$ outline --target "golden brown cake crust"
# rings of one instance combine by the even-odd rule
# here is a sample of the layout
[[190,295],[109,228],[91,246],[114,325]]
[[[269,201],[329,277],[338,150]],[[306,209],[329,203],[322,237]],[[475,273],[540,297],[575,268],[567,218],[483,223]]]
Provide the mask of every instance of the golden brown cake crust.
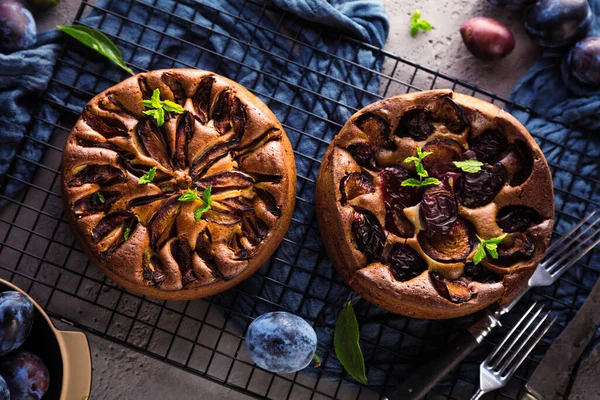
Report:
[[[552,232],[554,213],[552,178],[546,161],[540,149],[525,128],[510,114],[487,102],[446,89],[406,94],[381,100],[362,109],[352,116],[331,143],[324,157],[317,181],[316,198],[318,223],[328,254],[337,270],[353,289],[364,298],[392,312],[412,317],[432,319],[452,318],[472,313],[497,302],[501,304],[509,302],[522,290],[546,251]],[[497,194],[484,204],[475,203],[464,188],[466,173],[456,169],[438,176],[456,200],[457,219],[469,233],[469,239],[462,243],[450,234],[434,234],[428,230],[421,205],[422,194],[414,205],[403,206],[397,220],[389,217],[395,215],[385,188],[385,171],[401,166],[411,177],[418,178],[413,165],[404,162],[405,158],[416,155],[418,147],[436,149],[434,143],[451,142],[460,149],[460,160],[477,158],[471,144],[498,133],[506,140],[497,158],[492,161],[492,150],[480,157],[490,159],[483,168],[497,171],[502,178]],[[477,266],[472,262],[479,242],[475,234],[487,240],[504,234],[508,233],[500,246],[500,260],[488,256]],[[404,247],[411,258],[423,261],[412,264],[423,267],[411,276],[393,271],[392,265],[406,265],[403,260],[392,259],[393,250]],[[406,134],[410,128],[408,111],[426,119],[432,130],[422,137]],[[436,240],[444,245],[450,240],[455,253],[462,249],[463,254],[454,259],[443,259],[436,249]],[[368,236],[359,243],[354,230],[364,229],[366,223],[381,227],[384,234]],[[506,214],[515,210],[531,219],[515,228],[517,222],[514,218],[505,225]],[[363,248],[366,242],[378,251],[371,254]],[[499,212],[506,230],[501,229],[497,219]],[[484,184],[483,193],[489,189]]]
[[[64,148],[62,164],[64,202],[69,222],[82,249],[109,278],[125,288],[150,297],[171,300],[185,300],[209,296],[233,287],[257,271],[276,250],[289,226],[295,204],[296,172],[292,148],[281,124],[265,104],[239,84],[216,74],[196,69],[170,69],[138,74],[102,92],[90,101],[69,135]],[[160,99],[174,101],[185,109],[185,113],[167,112],[164,125],[159,128],[155,120],[147,115],[142,100],[150,100],[154,89],[160,89]],[[178,200],[187,190],[196,188],[199,198],[209,185],[212,190],[212,207],[197,220],[193,213],[204,204],[201,200],[185,202]],[[153,167],[157,169],[154,181],[139,185],[139,179]]]

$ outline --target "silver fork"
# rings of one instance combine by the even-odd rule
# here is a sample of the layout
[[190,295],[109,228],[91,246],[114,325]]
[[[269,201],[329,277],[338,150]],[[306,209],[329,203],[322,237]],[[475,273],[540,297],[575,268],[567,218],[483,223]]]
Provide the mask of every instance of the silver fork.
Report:
[[468,355],[483,341],[485,337],[497,327],[501,325],[500,318],[514,307],[517,303],[531,288],[552,285],[569,268],[596,246],[600,241],[600,228],[596,227],[600,222],[600,217],[592,219],[596,212],[592,212],[559,238],[548,248],[545,258],[538,266],[529,281],[526,289],[510,303],[503,306],[494,312],[489,312],[482,318],[469,327],[467,332],[459,335],[449,343],[445,351],[440,356],[417,368],[399,385],[393,388],[387,393],[385,398],[392,400],[400,399],[405,400],[414,400],[423,398]]
[[543,312],[543,306],[538,306],[534,303],[511,330],[506,335],[480,366],[480,386],[476,393],[471,397],[471,400],[479,400],[484,394],[498,389],[504,387],[511,378],[517,369],[531,352],[556,320],[556,317],[548,321],[549,311]]

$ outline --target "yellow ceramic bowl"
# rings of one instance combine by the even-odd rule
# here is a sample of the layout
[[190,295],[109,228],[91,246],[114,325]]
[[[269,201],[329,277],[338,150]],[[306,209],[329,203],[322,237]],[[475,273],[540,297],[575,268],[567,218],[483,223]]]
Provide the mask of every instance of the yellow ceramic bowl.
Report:
[[50,387],[44,396],[44,400],[48,399],[71,400],[85,400],[89,398],[91,383],[91,359],[88,340],[83,332],[64,331],[56,329],[45,311],[25,292],[8,281],[0,279],[0,292],[14,290],[25,294],[34,304],[36,311],[33,325],[30,335],[21,348],[37,355],[45,362],[50,374]]

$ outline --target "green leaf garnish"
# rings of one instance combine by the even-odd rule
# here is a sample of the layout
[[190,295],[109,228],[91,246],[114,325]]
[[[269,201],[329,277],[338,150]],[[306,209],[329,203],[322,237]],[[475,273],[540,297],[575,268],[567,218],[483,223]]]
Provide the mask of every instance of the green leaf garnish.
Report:
[[421,18],[421,13],[419,10],[415,10],[411,16],[410,29],[410,33],[412,37],[415,37],[419,31],[419,29],[423,31],[428,31],[432,29],[432,25],[427,21]]
[[351,303],[349,300],[338,317],[335,327],[334,336],[334,345],[336,354],[339,360],[347,372],[356,380],[362,384],[367,384],[367,379],[365,369],[364,358],[359,343],[359,337],[360,335],[358,323]]
[[144,114],[152,116],[156,120],[158,127],[164,125],[165,117],[165,110],[168,112],[174,112],[180,114],[185,111],[183,107],[169,100],[160,100],[160,93],[159,89],[154,89],[151,100],[143,100],[142,102],[145,108],[149,109],[144,111],[143,110]]
[[401,183],[401,186],[405,186],[418,187],[432,185],[438,185],[441,183],[438,179],[429,177],[428,173],[425,169],[422,162],[423,159],[433,153],[431,152],[423,151],[419,146],[417,149],[417,156],[408,157],[403,161],[406,163],[412,163],[415,165],[415,169],[420,179],[411,178],[407,179]]
[[198,195],[198,189],[194,187],[194,191],[189,188],[188,187],[187,191],[178,198],[178,201],[183,202],[190,202],[198,200],[200,200],[200,198]]
[[155,176],[157,170],[156,167],[152,167],[149,171],[139,178],[138,183],[140,185],[144,185],[152,182]]
[[100,202],[100,203],[104,204],[105,202],[105,198],[99,191],[97,192],[96,193],[96,194]]
[[132,232],[131,228],[127,227],[128,228],[125,228],[123,235],[125,241],[127,241],[129,239]]
[[194,217],[196,222],[197,222],[201,219],[202,215],[206,212],[211,208],[212,202],[211,196],[212,186],[208,186],[204,191],[201,199],[203,203],[203,205],[197,208],[194,212]]
[[86,46],[91,48],[115,63],[124,70],[133,75],[134,73],[125,63],[122,58],[121,52],[118,48],[105,34],[98,30],[80,25],[76,25],[66,26],[58,25],[57,28],[80,42]]
[[320,367],[322,362],[320,358],[317,354],[316,351],[313,355],[313,360],[315,364],[313,367],[314,368],[318,368]]
[[463,161],[454,161],[453,164],[458,168],[465,172],[470,173],[476,173],[480,171],[482,166],[483,166],[483,163],[477,160],[467,160]]
[[497,247],[503,240],[507,235],[506,233],[498,237],[487,239],[483,239],[477,235],[480,242],[480,244],[474,256],[473,260],[474,264],[478,264],[480,262],[484,259],[486,255],[486,251],[492,258],[497,259],[498,257]]

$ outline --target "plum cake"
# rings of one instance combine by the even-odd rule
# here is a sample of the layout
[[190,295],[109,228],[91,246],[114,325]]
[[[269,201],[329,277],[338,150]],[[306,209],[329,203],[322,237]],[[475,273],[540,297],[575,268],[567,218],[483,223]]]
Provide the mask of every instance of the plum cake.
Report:
[[187,69],[154,70],[131,77],[99,94],[89,102],[71,132],[64,147],[62,167],[64,198],[67,216],[82,249],[108,277],[125,288],[150,297],[172,300],[192,299],[212,295],[234,286],[254,273],[272,254],[280,243],[290,223],[295,201],[296,177],[295,164],[291,145],[279,121],[266,105],[236,82],[206,71]]
[[339,273],[355,291],[368,300],[392,312],[412,317],[434,319],[453,318],[471,313],[496,303],[503,304],[511,301],[523,290],[548,247],[553,225],[554,210],[552,178],[545,157],[526,129],[510,114],[487,102],[446,89],[406,94],[382,100],[368,106],[353,115],[332,141],[326,153],[318,176],[316,194],[318,224],[328,253]]

